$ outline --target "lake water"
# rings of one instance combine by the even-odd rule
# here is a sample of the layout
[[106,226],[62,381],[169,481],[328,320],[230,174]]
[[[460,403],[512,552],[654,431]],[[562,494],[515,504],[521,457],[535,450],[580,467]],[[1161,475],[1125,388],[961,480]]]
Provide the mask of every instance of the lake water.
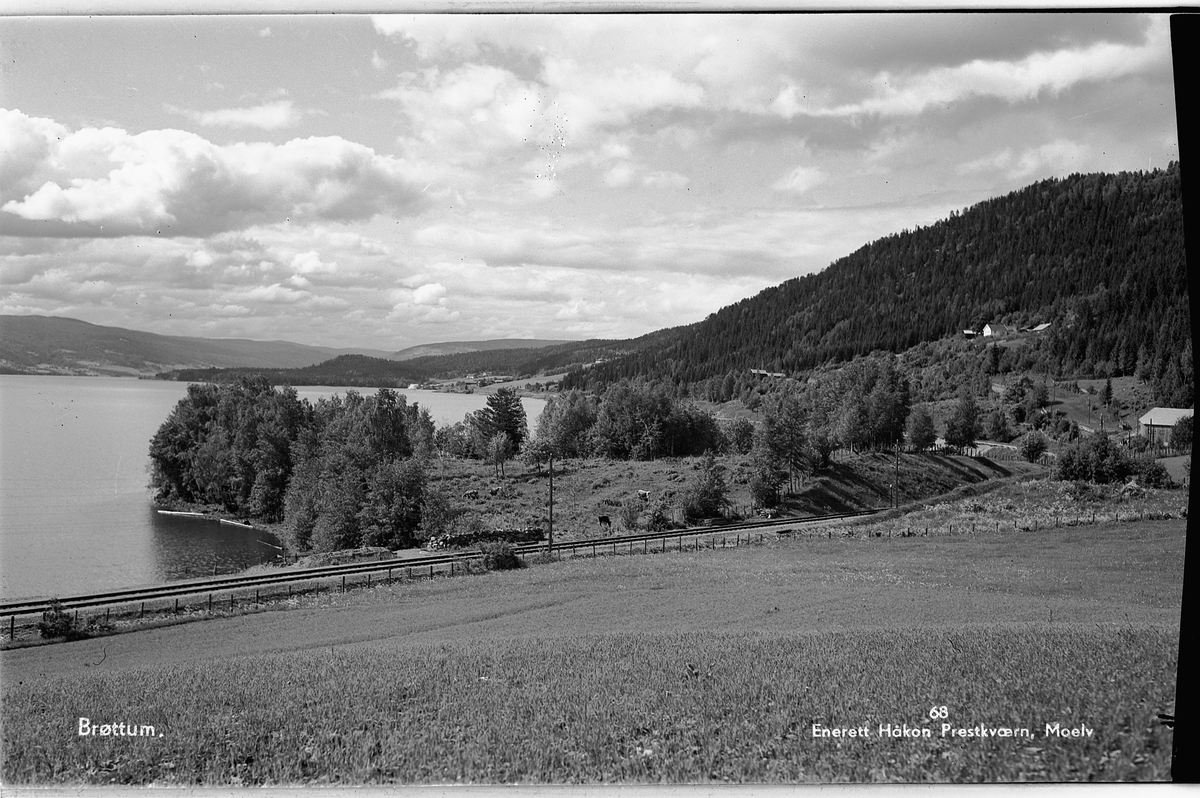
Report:
[[[80,594],[236,571],[275,558],[280,552],[273,537],[220,523],[159,515],[150,500],[148,445],[152,436],[186,392],[186,383],[115,378],[0,375],[0,596],[7,600],[26,597]],[[429,409],[437,424],[453,423],[485,405],[487,396],[403,390],[409,400]],[[311,401],[348,390],[337,387],[297,388],[298,395]],[[545,403],[540,399],[522,399],[531,428]],[[356,389],[367,395],[373,389]]]

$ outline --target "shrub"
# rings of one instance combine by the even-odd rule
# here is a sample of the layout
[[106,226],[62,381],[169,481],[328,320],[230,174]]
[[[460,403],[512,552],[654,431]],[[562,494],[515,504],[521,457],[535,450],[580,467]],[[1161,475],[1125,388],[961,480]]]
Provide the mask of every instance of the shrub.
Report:
[[618,508],[617,515],[623,527],[628,530],[636,530],[642,507],[641,502],[637,500],[627,500]]
[[480,545],[480,551],[484,554],[480,560],[485,568],[490,571],[513,570],[524,568],[525,564],[510,544],[506,542],[488,542]]
[[74,616],[65,611],[60,600],[56,598],[51,601],[50,608],[42,613],[42,619],[37,625],[41,638],[48,639],[65,638],[69,640],[82,639],[88,636],[80,630],[76,629]]
[[1137,458],[1133,463],[1133,469],[1139,482],[1143,487],[1156,488],[1169,488],[1175,485],[1163,464],[1151,458]]
[[1083,480],[1103,484],[1125,480],[1135,472],[1133,464],[1128,455],[1106,435],[1092,435],[1087,438],[1067,448],[1059,457],[1056,470],[1056,478],[1065,481]]
[[1036,462],[1046,451],[1048,447],[1048,442],[1046,438],[1042,433],[1034,431],[1027,434],[1023,437],[1018,445],[1018,450],[1022,456],[1029,462]]

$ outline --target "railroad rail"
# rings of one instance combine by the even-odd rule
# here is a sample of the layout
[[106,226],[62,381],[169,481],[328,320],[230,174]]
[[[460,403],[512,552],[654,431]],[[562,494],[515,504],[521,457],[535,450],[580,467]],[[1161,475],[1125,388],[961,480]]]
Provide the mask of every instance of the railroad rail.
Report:
[[[368,584],[373,575],[384,573],[389,581],[397,570],[411,577],[423,571],[431,577],[439,571],[453,575],[457,567],[485,555],[477,549],[403,559],[375,560],[286,571],[272,574],[238,575],[173,582],[155,586],[62,597],[57,600],[63,610],[105,607],[142,603],[143,610],[147,602],[209,593],[210,607],[214,594],[251,589],[309,582],[320,582],[341,577],[344,590],[347,576],[366,576]],[[577,551],[590,549],[595,556],[604,548],[616,553],[618,547],[627,547],[632,554],[636,544],[642,544],[642,552],[667,551],[667,542],[678,539],[681,551],[687,538],[727,536],[734,533],[749,532],[777,527],[824,522],[874,514],[881,510],[872,510],[797,518],[780,518],[757,521],[692,527],[681,529],[557,542],[549,547],[545,541],[513,545],[514,551],[521,555],[550,551]],[[54,599],[40,598],[0,603],[0,617],[11,618],[40,614],[50,609]],[[650,541],[662,542],[662,549],[651,549]]]

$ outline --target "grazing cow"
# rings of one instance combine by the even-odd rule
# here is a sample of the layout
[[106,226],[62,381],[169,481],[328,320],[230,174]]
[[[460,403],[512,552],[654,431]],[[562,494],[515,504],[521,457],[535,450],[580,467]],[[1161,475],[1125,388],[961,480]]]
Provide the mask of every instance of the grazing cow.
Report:
[[462,496],[463,499],[479,499],[479,494],[478,490],[468,490],[463,493]]
[[649,490],[637,490],[637,496],[640,500],[644,501],[649,501],[650,495]]
[[598,520],[599,526],[603,529],[607,529],[611,530],[611,521],[608,515],[599,515]]

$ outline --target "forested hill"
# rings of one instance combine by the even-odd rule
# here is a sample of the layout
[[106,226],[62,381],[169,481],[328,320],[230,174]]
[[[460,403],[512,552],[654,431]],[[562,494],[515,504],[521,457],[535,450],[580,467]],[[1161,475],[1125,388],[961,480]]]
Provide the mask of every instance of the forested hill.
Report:
[[628,377],[666,378],[690,384],[756,368],[792,373],[882,349],[896,351],[995,321],[1026,325],[1046,321],[1055,323],[1039,349],[1040,365],[1065,375],[1090,376],[1106,368],[1119,375],[1146,367],[1158,381],[1186,382],[1190,403],[1191,339],[1179,166],[1174,162],[1164,171],[1078,175],[1039,182],[1009,195],[985,201],[930,226],[896,233],[871,243],[815,274],[796,278],[722,309],[702,322],[676,329],[659,344],[568,376],[567,387],[597,386]]

